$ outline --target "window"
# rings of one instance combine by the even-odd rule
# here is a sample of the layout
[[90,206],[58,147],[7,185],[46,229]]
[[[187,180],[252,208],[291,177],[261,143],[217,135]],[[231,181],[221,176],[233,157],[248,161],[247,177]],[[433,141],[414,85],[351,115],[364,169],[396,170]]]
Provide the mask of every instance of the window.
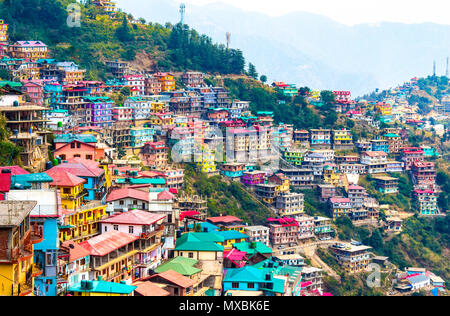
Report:
[[193,258],[193,253],[191,252],[189,252],[188,255],[189,258]]
[[239,288],[239,283],[237,282],[233,282],[232,284],[232,288]]
[[92,155],[86,155],[86,159],[89,160],[93,160]]
[[119,205],[124,205],[124,201],[122,200],[120,200],[119,203]]
[[114,230],[118,231],[118,225],[114,225],[113,228]]
[[106,231],[107,233],[108,228],[106,225],[104,228],[105,233]]
[[129,233],[132,234],[134,233],[134,226],[129,226]]
[[63,193],[66,194],[70,194],[70,190],[71,192],[70,188],[63,188]]
[[248,283],[248,286],[246,286],[250,289],[254,289],[254,283]]
[[46,253],[46,266],[52,266],[53,264],[53,253]]
[[75,143],[71,143],[71,148],[75,148]]

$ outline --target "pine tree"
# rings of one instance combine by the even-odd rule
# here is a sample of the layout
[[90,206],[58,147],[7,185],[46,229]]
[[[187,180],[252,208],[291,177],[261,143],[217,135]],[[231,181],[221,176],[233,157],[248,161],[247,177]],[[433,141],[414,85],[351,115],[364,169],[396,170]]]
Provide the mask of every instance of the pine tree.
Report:
[[256,67],[251,63],[249,63],[248,71],[248,75],[252,78],[256,80],[257,80],[258,76],[258,74],[256,70]]

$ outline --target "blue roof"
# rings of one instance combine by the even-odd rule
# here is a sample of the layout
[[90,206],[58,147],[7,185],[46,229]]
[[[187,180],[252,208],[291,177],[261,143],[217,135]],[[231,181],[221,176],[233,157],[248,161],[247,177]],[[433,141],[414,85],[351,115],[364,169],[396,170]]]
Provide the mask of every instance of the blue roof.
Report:
[[138,287],[125,284],[112,282],[102,281],[86,281],[92,283],[92,289],[81,289],[81,283],[77,283],[68,289],[68,291],[75,292],[82,292],[99,293],[122,294],[130,294]]
[[25,189],[30,188],[32,187],[32,183],[53,182],[53,180],[50,176],[45,173],[35,173],[31,174],[24,174],[11,176],[11,189]]
[[425,282],[431,279],[425,275],[417,275],[419,276],[414,276],[407,279],[410,281],[410,282],[415,284],[416,283],[420,283]]
[[[218,231],[219,229],[220,228],[208,222],[202,222],[197,224],[198,225],[200,225],[202,231],[204,231],[205,228],[206,230],[206,232]],[[187,227],[190,229],[194,229],[194,224],[189,224]]]
[[60,135],[55,138],[54,142],[57,143],[70,143],[75,140],[85,143],[97,143],[97,140],[95,136],[88,134],[72,134],[68,134]]
[[216,234],[223,237],[225,241],[226,240],[240,239],[244,239],[248,238],[248,235],[242,233],[235,230],[229,230],[227,231],[221,231],[213,232]]

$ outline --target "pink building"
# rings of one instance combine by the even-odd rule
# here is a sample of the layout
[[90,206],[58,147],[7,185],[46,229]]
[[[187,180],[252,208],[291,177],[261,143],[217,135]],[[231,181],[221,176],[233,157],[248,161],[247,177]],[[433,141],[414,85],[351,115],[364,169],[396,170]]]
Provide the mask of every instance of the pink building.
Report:
[[259,184],[264,184],[266,179],[266,173],[261,171],[250,171],[248,172],[244,172],[241,181],[244,185],[249,186],[255,186]]
[[23,81],[23,92],[28,95],[31,99],[32,100],[31,102],[36,104],[39,105],[43,105],[44,103],[44,81],[42,80],[30,80],[28,81]]
[[423,162],[424,160],[424,152],[422,148],[416,147],[406,147],[401,150],[402,161],[406,162],[405,163],[405,170],[411,170],[412,166],[415,162]]
[[271,243],[273,247],[292,244],[295,245],[297,244],[298,236],[300,229],[299,223],[295,219],[291,218],[279,218],[275,219],[270,217],[267,221],[268,221],[269,233],[269,238]]
[[315,222],[314,217],[303,215],[301,216],[296,216],[295,219],[299,225],[298,238],[301,241],[305,241],[307,240],[315,237]]
[[82,158],[88,160],[100,160],[105,158],[105,154],[104,149],[97,149],[95,144],[85,143],[75,140],[69,143],[56,143],[56,148],[54,152],[55,157],[59,156],[63,161],[68,160],[72,158]]

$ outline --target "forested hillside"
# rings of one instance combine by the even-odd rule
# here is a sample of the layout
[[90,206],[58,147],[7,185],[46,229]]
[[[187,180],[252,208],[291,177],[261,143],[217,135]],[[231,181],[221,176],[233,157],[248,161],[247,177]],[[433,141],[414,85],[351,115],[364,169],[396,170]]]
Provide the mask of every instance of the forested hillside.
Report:
[[228,49],[223,45],[214,44],[210,38],[197,32],[186,25],[179,24],[174,26],[170,24],[162,25],[140,19],[136,21],[132,16],[122,12],[118,11],[113,19],[97,8],[92,6],[81,6],[81,14],[80,27],[69,27],[67,21],[68,17],[67,6],[77,1],[71,0],[2,0],[0,4],[0,15],[9,25],[10,41],[25,40],[40,40],[49,45],[53,58],[60,60],[68,59],[75,61],[88,70],[87,75],[88,79],[106,79],[105,59],[118,58],[129,61],[133,61],[138,53],[143,53],[154,61],[153,71],[173,71],[196,70],[213,73],[232,74],[240,74],[244,72],[245,61],[241,50]]

